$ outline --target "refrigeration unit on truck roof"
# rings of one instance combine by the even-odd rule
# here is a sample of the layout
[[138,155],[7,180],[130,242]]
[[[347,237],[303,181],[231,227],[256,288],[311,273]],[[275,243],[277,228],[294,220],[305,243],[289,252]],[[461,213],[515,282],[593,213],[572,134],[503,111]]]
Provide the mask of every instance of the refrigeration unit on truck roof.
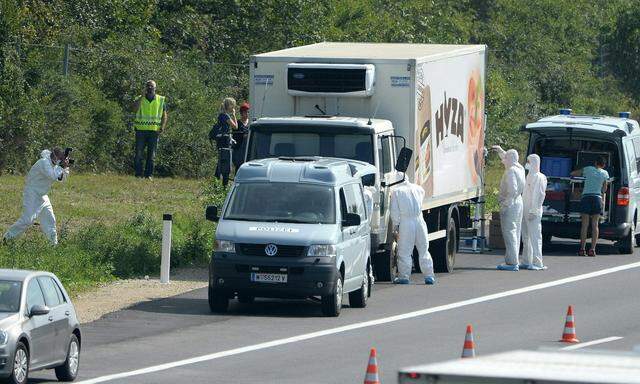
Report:
[[288,94],[294,96],[307,96],[311,95],[318,96],[357,97],[367,97],[372,95],[374,91],[375,66],[370,64],[344,64],[322,63],[292,63],[287,65],[287,86]]

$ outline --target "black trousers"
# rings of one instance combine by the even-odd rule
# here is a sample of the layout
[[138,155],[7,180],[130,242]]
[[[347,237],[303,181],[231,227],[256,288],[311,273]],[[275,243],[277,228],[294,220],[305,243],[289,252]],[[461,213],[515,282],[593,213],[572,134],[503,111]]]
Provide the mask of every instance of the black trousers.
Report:
[[[157,148],[158,140],[159,135],[157,131],[136,131],[135,159],[134,157],[135,175],[137,177],[143,177],[143,157],[145,160],[144,177],[150,177],[153,175],[154,165],[154,159]],[[145,157],[145,147],[147,149]]]
[[232,149],[220,148],[218,151],[218,162],[215,173],[215,177],[218,178],[222,177],[222,182],[224,186],[227,186],[229,180],[229,176],[231,171]]

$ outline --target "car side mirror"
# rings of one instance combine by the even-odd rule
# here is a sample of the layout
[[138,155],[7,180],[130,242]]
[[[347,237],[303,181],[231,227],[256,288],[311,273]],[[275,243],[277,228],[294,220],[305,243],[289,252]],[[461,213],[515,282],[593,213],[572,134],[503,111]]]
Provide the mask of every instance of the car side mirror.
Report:
[[218,210],[219,209],[215,206],[207,206],[205,216],[207,221],[217,222],[219,221]]
[[412,154],[412,150],[406,147],[403,147],[398,155],[395,168],[397,171],[405,173],[407,169],[408,169]]
[[35,305],[30,308],[29,315],[29,317],[45,315],[49,313],[50,309],[46,306],[42,305]]
[[344,227],[348,227],[359,226],[361,223],[360,215],[359,215],[355,213],[347,213],[343,219],[342,222],[342,226]]

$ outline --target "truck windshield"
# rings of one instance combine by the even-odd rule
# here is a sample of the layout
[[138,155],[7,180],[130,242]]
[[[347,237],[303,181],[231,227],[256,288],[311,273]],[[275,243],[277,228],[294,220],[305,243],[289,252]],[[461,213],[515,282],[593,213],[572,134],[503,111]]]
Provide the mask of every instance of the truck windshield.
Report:
[[289,183],[243,183],[235,186],[224,218],[230,220],[318,224],[335,224],[335,216],[334,191],[332,187],[311,184]]
[[372,135],[365,133],[344,133],[345,128],[340,129],[323,127],[302,127],[291,127],[285,131],[280,128],[276,131],[263,129],[253,131],[248,150],[248,160],[252,160],[276,157],[290,157],[311,156],[334,157],[361,161],[374,164],[374,157]]

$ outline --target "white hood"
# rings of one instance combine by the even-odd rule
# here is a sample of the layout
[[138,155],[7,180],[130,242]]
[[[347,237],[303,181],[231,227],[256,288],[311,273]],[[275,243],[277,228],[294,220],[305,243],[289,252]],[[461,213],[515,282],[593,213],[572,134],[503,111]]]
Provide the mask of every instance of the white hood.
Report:
[[541,161],[539,156],[536,154],[530,154],[527,158],[528,162],[530,166],[529,170],[530,174],[535,174],[540,172],[540,165]]

